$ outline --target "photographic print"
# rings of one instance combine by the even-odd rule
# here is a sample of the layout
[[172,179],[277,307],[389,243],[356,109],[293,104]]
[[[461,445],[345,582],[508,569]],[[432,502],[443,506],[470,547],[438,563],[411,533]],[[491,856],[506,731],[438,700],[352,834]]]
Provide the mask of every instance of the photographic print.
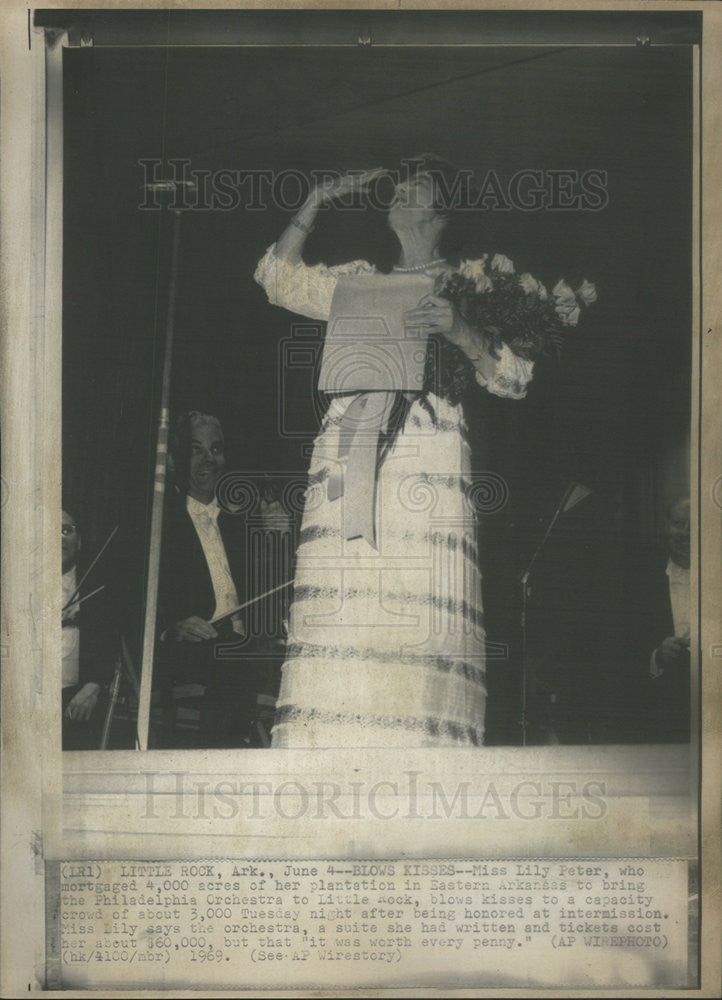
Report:
[[[40,9],[6,18],[6,77],[28,85],[22,113],[5,135],[22,198],[8,210],[8,226],[28,227],[26,317],[6,368],[3,512],[10,546],[6,583],[31,578],[31,608],[5,602],[11,629],[29,614],[31,634],[9,642],[3,720],[12,755],[30,741],[6,706],[33,704],[33,819],[40,859],[31,896],[44,924],[34,988],[238,987],[238,977],[263,988],[700,989],[700,775],[717,630],[719,481],[712,325],[700,295],[716,249],[703,241],[716,206],[704,155],[718,24],[706,3],[575,9],[194,10]],[[33,864],[23,853],[18,886]]]

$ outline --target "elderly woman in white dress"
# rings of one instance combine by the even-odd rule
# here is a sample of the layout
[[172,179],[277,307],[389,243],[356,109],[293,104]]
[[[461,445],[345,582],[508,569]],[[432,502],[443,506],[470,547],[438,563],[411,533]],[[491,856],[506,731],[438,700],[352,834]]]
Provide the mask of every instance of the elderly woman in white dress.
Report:
[[[367,491],[374,533],[348,531],[351,481],[358,472],[354,450],[344,446],[344,417],[362,394],[353,391],[331,394],[310,464],[309,483],[300,534],[287,650],[272,737],[272,747],[383,747],[478,746],[483,743],[486,700],[485,643],[469,452],[463,408],[445,369],[464,362],[476,391],[521,399],[532,376],[533,362],[516,356],[504,342],[491,347],[486,335],[466,322],[453,304],[433,291],[433,279],[455,268],[440,251],[450,215],[441,207],[435,171],[421,160],[405,180],[397,184],[387,219],[401,249],[391,277],[398,289],[427,275],[432,290],[404,313],[404,324],[429,336],[428,360],[435,373],[414,393],[396,394],[398,404],[375,453]],[[338,282],[375,275],[374,267],[362,259],[338,266],[306,266],[301,253],[320,207],[352,192],[364,191],[380,172],[370,171],[318,186],[280,237],[260,261],[255,276],[273,304],[316,320],[328,320]]]

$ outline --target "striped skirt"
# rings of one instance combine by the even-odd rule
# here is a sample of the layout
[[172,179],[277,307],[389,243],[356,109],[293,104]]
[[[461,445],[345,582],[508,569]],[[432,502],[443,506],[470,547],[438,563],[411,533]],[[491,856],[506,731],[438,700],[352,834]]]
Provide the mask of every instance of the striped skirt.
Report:
[[338,467],[339,421],[352,397],[334,398],[314,447],[299,544],[287,650],[272,737],[272,747],[412,747],[482,745],[486,697],[481,588],[470,480],[470,455],[461,408],[429,394],[432,413],[418,401],[412,402],[402,427],[379,469],[375,499],[376,549],[363,539],[345,540],[342,533],[344,496],[328,501],[326,480]]

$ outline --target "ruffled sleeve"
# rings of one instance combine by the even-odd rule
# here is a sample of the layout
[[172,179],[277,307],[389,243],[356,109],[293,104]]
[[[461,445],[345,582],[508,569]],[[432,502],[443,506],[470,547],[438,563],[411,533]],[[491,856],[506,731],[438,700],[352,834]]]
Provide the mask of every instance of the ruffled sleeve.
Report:
[[267,251],[256,268],[254,278],[264,289],[271,304],[280,306],[288,310],[313,319],[328,320],[330,313],[331,301],[339,277],[375,273],[375,268],[366,261],[358,260],[339,265],[329,266],[322,264],[309,266],[301,262],[294,264],[276,256],[274,243]]
[[496,396],[518,399],[524,398],[527,393],[527,387],[533,376],[534,362],[520,358],[504,343],[499,351],[498,359],[487,354],[483,359],[483,366],[482,361],[474,362],[476,382]]

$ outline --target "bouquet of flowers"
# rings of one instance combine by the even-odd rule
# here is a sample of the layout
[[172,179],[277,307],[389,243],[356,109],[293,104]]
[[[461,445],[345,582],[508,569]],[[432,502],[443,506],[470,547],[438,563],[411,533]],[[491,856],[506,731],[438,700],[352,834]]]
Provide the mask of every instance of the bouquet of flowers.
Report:
[[596,287],[585,279],[575,292],[564,280],[559,280],[549,295],[544,285],[529,273],[517,274],[511,259],[496,253],[489,261],[489,254],[472,261],[463,261],[457,271],[443,272],[437,281],[436,294],[451,300],[465,321],[480,331],[485,338],[488,349],[496,353],[504,342],[516,355],[530,361],[553,354],[559,355],[566,334],[578,323],[582,310],[597,300]]

